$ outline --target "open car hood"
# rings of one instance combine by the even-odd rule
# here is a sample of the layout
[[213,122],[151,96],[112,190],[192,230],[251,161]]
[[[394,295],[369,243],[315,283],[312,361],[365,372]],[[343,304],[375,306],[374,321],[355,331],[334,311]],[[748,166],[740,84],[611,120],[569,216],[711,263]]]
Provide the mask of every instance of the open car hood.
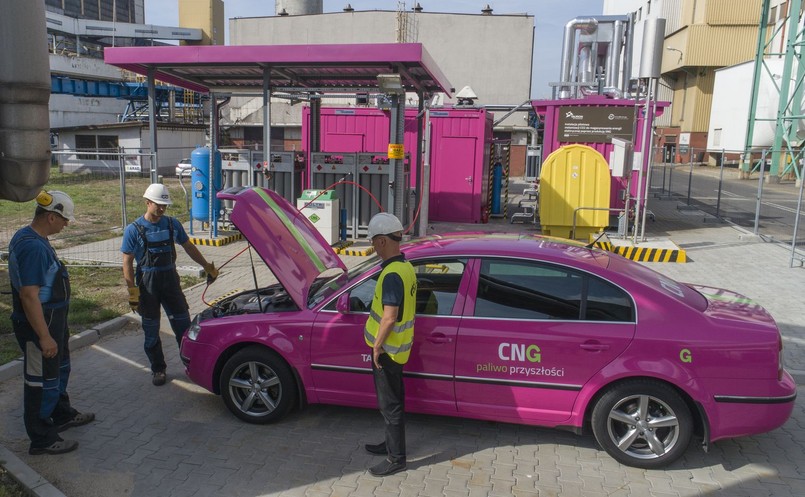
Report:
[[346,266],[308,219],[304,216],[290,203],[274,191],[261,188],[244,188],[238,187],[222,191],[216,196],[220,199],[234,201],[234,205],[230,218],[233,223],[265,262],[294,301],[301,308],[306,308],[308,294],[313,281],[323,272],[330,269],[340,269],[346,272]]

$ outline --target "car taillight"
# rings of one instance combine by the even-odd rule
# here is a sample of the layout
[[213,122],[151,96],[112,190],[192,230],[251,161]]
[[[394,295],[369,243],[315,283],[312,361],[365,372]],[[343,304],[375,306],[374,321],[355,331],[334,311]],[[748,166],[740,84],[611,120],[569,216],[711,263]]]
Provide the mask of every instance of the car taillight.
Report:
[[781,335],[778,332],[778,381],[781,381],[783,377],[784,366],[783,353],[783,343]]

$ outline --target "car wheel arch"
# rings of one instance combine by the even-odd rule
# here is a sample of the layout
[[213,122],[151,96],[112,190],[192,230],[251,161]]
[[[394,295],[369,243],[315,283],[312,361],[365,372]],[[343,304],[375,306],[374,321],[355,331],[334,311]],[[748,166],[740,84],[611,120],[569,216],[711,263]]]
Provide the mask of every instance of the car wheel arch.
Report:
[[649,383],[660,384],[671,388],[679,395],[686,405],[692,416],[694,425],[693,430],[694,436],[703,437],[705,445],[709,443],[709,421],[704,407],[685,390],[675,383],[666,379],[653,376],[644,375],[646,376],[627,376],[621,377],[600,386],[590,397],[586,402],[584,411],[582,432],[586,434],[592,433],[591,425],[593,410],[602,397],[611,390],[636,381],[643,381]]
[[300,408],[307,404],[307,399],[302,379],[297,369],[279,349],[268,346],[264,343],[247,341],[237,343],[228,348],[221,353],[216,362],[212,378],[213,392],[217,395],[221,395],[220,380],[223,370],[228,361],[237,353],[248,348],[261,349],[267,352],[275,355],[288,367],[292,374],[296,383],[297,397]]

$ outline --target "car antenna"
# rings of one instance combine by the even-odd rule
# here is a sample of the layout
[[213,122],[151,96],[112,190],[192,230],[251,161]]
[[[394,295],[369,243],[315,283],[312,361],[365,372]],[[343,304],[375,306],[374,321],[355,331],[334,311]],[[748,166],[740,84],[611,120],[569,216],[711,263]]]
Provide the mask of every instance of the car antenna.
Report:
[[598,241],[606,234],[606,232],[602,230],[600,234],[597,236],[595,240],[584,246],[587,248],[593,248]]

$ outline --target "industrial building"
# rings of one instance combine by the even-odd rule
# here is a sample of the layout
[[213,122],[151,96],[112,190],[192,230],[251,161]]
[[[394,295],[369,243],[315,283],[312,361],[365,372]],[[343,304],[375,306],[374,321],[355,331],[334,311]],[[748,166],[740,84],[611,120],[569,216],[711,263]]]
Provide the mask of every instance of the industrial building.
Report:
[[[456,14],[429,12],[419,4],[410,9],[359,12],[347,7],[341,12],[323,13],[321,1],[276,1],[276,16],[229,19],[230,45],[281,45],[296,44],[418,42],[426,47],[458,91],[466,85],[477,97],[473,104],[496,110],[499,117],[512,108],[527,103],[530,97],[534,36],[534,16],[526,14],[502,14],[487,8],[475,14]],[[52,87],[50,114],[55,146],[60,129],[113,124],[124,121],[145,121],[146,96],[143,81],[102,63],[103,47],[157,45],[178,40],[183,45],[223,44],[224,9],[222,0],[179,0],[179,27],[144,25],[144,0],[46,0],[47,22],[51,55]],[[222,109],[221,129],[225,143],[239,147],[262,148],[262,103],[259,98],[234,96]],[[529,124],[530,106],[524,106],[497,124],[497,136],[511,140],[510,158],[513,176],[524,175],[527,145],[536,145],[535,130]],[[272,149],[301,149],[301,119],[304,103],[279,98],[272,101]],[[201,97],[192,92],[164,87],[160,98],[162,119],[185,124],[199,122]],[[354,98],[324,99],[324,106],[374,107],[377,103]],[[417,106],[416,94],[409,94],[408,106]],[[433,105],[456,103],[449,99],[439,98]]]
[[[357,11],[347,7],[343,11],[323,13],[320,1],[276,1],[276,11],[281,15],[229,19],[229,45],[268,45],[421,42],[457,91],[468,85],[477,96],[473,104],[496,110],[496,116],[502,116],[511,108],[528,102],[531,92],[531,72],[534,46],[534,16],[527,14],[505,14],[486,9],[475,14],[460,14],[428,12],[425,5],[418,4],[411,10],[388,11]],[[223,127],[229,127],[229,138],[240,147],[252,148],[262,137],[262,101],[258,98],[233,98],[224,113]],[[284,99],[275,99],[272,104],[272,144],[300,148],[302,104]],[[497,124],[498,137],[512,139],[511,162],[514,176],[524,175],[526,148],[531,142],[532,129],[528,125],[529,105]],[[323,106],[374,107],[376,103],[354,98],[322,100]],[[416,95],[409,93],[407,105],[417,107]],[[434,105],[455,103],[456,99],[440,98]]]
[[[658,139],[655,145],[663,153],[656,159],[666,162],[699,162],[708,160],[706,154],[716,71],[722,68],[755,60],[762,2],[758,0],[604,0],[604,14],[632,14],[637,24],[635,47],[640,47],[641,21],[653,18],[666,18],[666,24],[662,73],[658,94],[658,99],[672,102],[671,109],[657,120]],[[775,25],[787,16],[788,2],[784,0],[771,0],[772,7],[767,23]],[[784,33],[778,33],[776,43],[782,48],[785,38]],[[639,61],[639,52],[634,55]]]

